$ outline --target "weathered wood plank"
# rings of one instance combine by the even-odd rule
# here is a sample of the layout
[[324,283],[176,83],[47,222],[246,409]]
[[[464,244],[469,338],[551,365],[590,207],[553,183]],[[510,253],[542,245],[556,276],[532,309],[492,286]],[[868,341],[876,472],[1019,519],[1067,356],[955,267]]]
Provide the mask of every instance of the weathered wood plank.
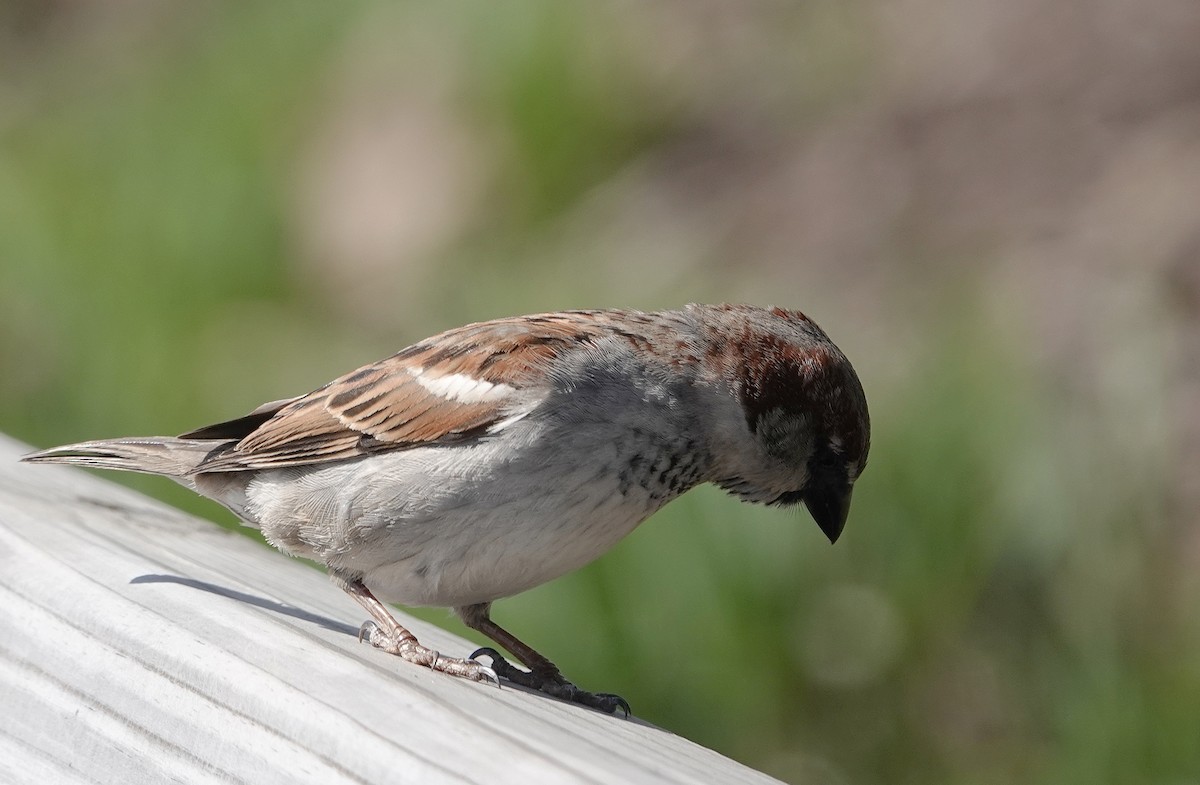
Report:
[[[487,783],[575,782],[764,783],[776,781],[652,725],[607,716],[515,689],[469,683],[405,664],[356,641],[359,612],[321,574],[249,540],[75,469],[16,464],[26,447],[0,436],[0,782],[148,783],[152,782]],[[470,651],[471,643],[401,614],[424,643],[451,654]]]

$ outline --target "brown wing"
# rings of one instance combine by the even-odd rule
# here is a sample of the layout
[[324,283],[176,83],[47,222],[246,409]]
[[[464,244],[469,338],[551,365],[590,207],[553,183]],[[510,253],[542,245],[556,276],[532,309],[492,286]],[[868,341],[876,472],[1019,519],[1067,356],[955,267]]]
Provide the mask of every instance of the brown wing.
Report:
[[245,417],[193,431],[182,438],[240,438],[235,445],[215,453],[197,468],[197,472],[234,471],[297,465],[345,459],[372,452],[473,438],[508,419],[522,416],[544,398],[550,387],[544,370],[558,354],[598,338],[604,331],[596,322],[568,314],[549,314],[469,325],[427,339],[385,359],[352,372],[307,395],[265,405]]
[[304,396],[297,397],[264,403],[248,414],[239,418],[207,426],[183,434],[178,438],[200,440],[233,439],[240,439],[246,436],[276,414],[279,410]]

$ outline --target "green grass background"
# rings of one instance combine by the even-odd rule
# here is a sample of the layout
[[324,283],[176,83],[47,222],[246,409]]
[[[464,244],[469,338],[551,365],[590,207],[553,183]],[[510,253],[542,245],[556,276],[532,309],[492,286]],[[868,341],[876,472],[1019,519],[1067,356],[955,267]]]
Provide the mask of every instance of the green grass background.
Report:
[[[752,108],[715,107],[645,63],[659,42],[620,13],[547,2],[408,6],[354,0],[346,3],[125,3],[118,12],[25,1],[0,9],[0,430],[39,446],[123,434],[177,433],[304,390],[446,327],[490,317],[582,306],[672,307],[686,301],[755,300],[806,309],[856,362],[873,409],[874,445],[844,539],[831,548],[805,514],[752,508],[705,487],[677,501],[601,560],[577,573],[498,605],[495,616],[555,659],[581,685],[624,694],[640,716],[789,781],[849,783],[1198,783],[1200,778],[1200,628],[1168,503],[1171,481],[1164,347],[1135,348],[1130,396],[1080,402],[1028,348],[1045,340],[1035,321],[996,316],[986,269],[962,264],[971,243],[932,249],[916,239],[912,214],[891,235],[890,263],[821,274],[743,262],[743,245],[703,243],[683,262],[656,258],[653,231],[639,258],[614,260],[573,215],[646,161],[669,169],[678,158],[654,156],[720,124],[755,123],[775,139],[808,130],[879,88],[874,34],[861,5],[803,4],[719,53],[709,76]],[[390,272],[366,310],[347,306],[321,276],[357,275],[354,268],[313,271],[296,194],[317,131],[345,107],[337,97],[364,48],[377,52],[368,79],[431,93],[475,134],[485,184],[452,232]],[[161,480],[114,478],[230,526],[226,512]],[[442,89],[441,50],[452,51],[453,87]],[[421,615],[465,633],[443,610]],[[879,310],[855,292],[885,290]]]

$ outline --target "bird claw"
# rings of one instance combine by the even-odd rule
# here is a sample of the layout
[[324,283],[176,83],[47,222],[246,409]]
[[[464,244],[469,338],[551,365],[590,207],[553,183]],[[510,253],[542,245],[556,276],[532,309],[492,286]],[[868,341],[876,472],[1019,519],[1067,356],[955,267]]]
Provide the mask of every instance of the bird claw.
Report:
[[372,632],[379,629],[378,625],[374,621],[368,620],[363,622],[358,631],[357,638],[358,642],[361,643],[365,640],[370,640]]
[[358,634],[359,643],[365,641],[377,648],[400,657],[409,662],[429,668],[434,671],[441,672],[475,681],[493,684],[500,688],[501,679],[494,669],[475,661],[443,656],[437,651],[421,645],[414,637],[408,636],[398,638],[387,634],[375,621],[367,620],[360,627]]
[[[476,680],[481,682],[494,684],[499,690],[501,686],[500,678],[493,668],[478,663],[478,675],[483,677]],[[468,657],[469,662],[474,660]]]
[[615,714],[619,709],[627,719],[631,714],[630,704],[619,695],[608,693],[591,693],[583,690],[567,680],[558,673],[546,674],[523,670],[515,666],[496,650],[490,647],[476,649],[467,659],[472,662],[482,655],[490,658],[492,662],[491,670],[511,682],[564,700],[586,706],[610,714]]
[[[593,707],[610,714],[615,714],[618,709],[622,712],[624,718],[628,719],[631,715],[631,708],[629,703],[622,697],[616,694],[610,693],[596,693],[592,694],[597,702]],[[593,705],[585,703],[584,705]]]

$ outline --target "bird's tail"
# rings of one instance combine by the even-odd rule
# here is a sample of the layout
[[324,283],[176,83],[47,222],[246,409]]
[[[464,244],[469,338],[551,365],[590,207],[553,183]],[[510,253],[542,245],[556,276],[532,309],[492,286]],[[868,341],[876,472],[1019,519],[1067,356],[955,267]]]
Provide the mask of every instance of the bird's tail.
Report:
[[229,444],[229,440],[190,440],[171,437],[131,437],[86,442],[56,447],[22,456],[21,461],[36,463],[61,463],[96,468],[138,472],[182,479],[193,473],[209,454]]

